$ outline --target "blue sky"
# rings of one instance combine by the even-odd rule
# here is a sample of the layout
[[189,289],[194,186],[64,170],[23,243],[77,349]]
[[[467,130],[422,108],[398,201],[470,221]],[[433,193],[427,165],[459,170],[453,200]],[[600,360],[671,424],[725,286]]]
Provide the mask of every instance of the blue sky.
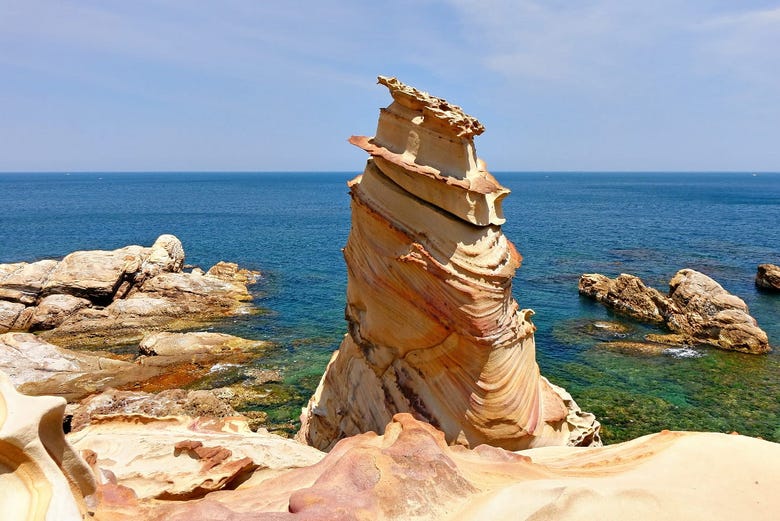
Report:
[[390,102],[385,88],[374,84],[377,74],[391,75],[457,104],[482,121],[488,130],[477,139],[477,150],[492,171],[523,170],[780,171],[780,1],[641,0],[547,1],[504,0],[290,1],[242,0],[212,1],[72,1],[0,0],[0,171],[46,171],[247,170],[251,171],[362,170],[365,154],[345,142],[351,134],[374,135],[378,108]]

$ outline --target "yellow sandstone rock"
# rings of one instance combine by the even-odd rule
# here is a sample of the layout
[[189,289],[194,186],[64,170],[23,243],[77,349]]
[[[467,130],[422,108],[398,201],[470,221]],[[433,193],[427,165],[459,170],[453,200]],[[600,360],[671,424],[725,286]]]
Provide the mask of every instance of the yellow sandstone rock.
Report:
[[567,393],[541,377],[535,359],[533,311],[520,309],[511,292],[512,278],[522,258],[502,232],[501,199],[509,193],[486,170],[474,151],[473,136],[481,133],[484,127],[457,107],[392,79],[380,77],[378,82],[388,87],[395,102],[381,112],[376,138],[354,137],[350,141],[372,154],[363,173],[349,183],[352,199],[352,227],[344,254],[348,268],[347,307],[348,334],[331,361],[316,392],[305,409],[299,438],[325,451],[341,438],[372,430],[381,433],[397,412],[408,412],[444,431],[448,442],[474,446],[485,443],[514,450],[541,445],[599,444],[598,424],[592,414],[583,413]]

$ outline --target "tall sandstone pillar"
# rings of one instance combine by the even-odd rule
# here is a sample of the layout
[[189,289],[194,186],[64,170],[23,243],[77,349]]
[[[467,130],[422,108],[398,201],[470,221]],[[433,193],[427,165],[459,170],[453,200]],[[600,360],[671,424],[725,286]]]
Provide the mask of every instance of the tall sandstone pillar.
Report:
[[458,107],[406,85],[393,78],[379,77],[379,83],[388,87],[394,103],[381,110],[376,137],[353,136],[349,141],[370,154],[364,173],[349,183],[352,201],[352,227],[344,253],[348,270],[346,317],[349,329],[302,415],[301,441],[327,451],[341,438],[368,431],[382,432],[395,413],[408,412],[444,431],[447,441],[473,447],[484,443],[512,450],[549,445],[599,445],[598,423],[592,414],[582,412],[566,391],[541,377],[535,358],[533,311],[520,308],[512,295],[512,278],[522,258],[500,229],[504,220],[500,202],[510,191],[500,185],[476,156],[473,140],[485,127]]

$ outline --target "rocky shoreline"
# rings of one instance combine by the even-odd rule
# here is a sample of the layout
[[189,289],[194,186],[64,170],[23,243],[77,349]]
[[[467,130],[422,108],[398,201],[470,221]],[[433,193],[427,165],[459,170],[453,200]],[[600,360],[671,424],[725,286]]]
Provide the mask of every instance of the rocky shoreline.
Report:
[[[0,265],[0,509],[6,519],[87,520],[197,520],[367,519],[428,520],[621,518],[776,519],[780,448],[778,444],[738,435],[665,431],[607,447],[600,446],[598,420],[578,407],[572,396],[543,377],[536,362],[534,311],[520,308],[510,289],[522,257],[502,232],[501,199],[508,194],[476,156],[472,139],[485,128],[460,108],[390,78],[379,77],[395,101],[381,113],[376,137],[350,140],[371,155],[364,173],[350,183],[354,217],[345,255],[349,273],[347,292],[347,334],[303,413],[298,443],[256,428],[263,418],[237,414],[241,388],[188,391],[175,388],[219,363],[236,362],[263,352],[265,343],[209,332],[179,332],[210,320],[247,311],[248,287],[257,275],[230,263],[184,273],[184,250],[175,236],[161,236],[152,247],[130,246],[115,251],[75,252],[62,260]],[[582,277],[580,291],[632,316],[673,329],[683,342],[706,342],[725,348],[754,352],[769,350],[743,302],[697,271],[683,270],[674,277],[669,297],[626,275],[613,280],[596,274]],[[591,325],[604,339],[625,333],[619,324]],[[105,349],[120,343],[138,345],[138,354],[120,356]],[[270,371],[255,378],[271,382],[281,376]]]

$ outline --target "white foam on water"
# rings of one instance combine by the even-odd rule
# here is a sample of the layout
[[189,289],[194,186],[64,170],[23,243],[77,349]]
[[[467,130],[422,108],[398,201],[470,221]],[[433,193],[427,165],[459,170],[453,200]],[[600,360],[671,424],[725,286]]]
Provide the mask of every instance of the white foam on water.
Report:
[[227,363],[218,363],[211,367],[209,373],[212,373],[236,367],[239,367],[239,364]]
[[699,358],[705,356],[701,352],[691,348],[684,347],[682,348],[669,348],[664,350],[663,354],[677,358]]

